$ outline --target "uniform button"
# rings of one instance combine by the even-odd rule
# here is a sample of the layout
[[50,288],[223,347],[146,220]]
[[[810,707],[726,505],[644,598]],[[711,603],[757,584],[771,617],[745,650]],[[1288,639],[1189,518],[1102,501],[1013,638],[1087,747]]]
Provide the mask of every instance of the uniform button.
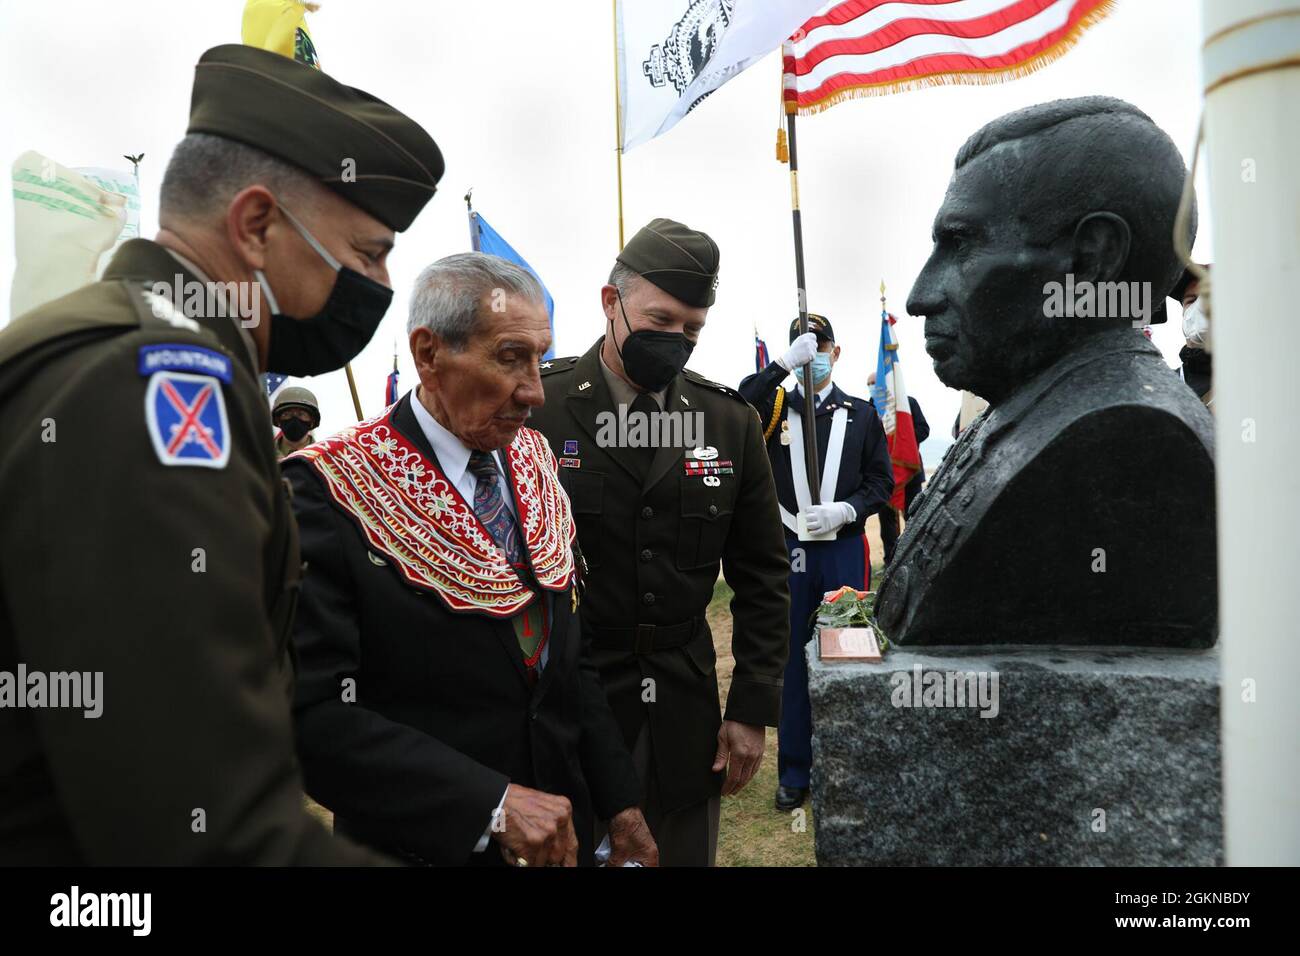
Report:
[[643,562],[649,562],[653,557],[653,552],[648,549],[643,549],[640,554],[640,557]]
[[644,506],[641,511],[641,517],[644,519],[648,519],[652,518],[654,513],[653,509],[649,506]]
[[648,592],[644,594],[642,599],[644,604],[649,605],[653,605],[655,602],[655,594]]
[[716,505],[709,505],[708,512],[711,517],[715,517],[718,513],[718,509]]

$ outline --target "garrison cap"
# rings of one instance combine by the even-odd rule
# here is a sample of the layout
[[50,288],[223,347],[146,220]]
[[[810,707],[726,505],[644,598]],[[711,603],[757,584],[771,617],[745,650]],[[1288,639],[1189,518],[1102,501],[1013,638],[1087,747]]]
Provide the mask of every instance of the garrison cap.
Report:
[[636,233],[619,254],[617,260],[664,291],[690,306],[706,308],[713,305],[717,286],[720,255],[718,246],[708,235],[667,218],[656,218]]
[[[808,331],[814,333],[819,342],[826,341],[835,342],[833,329],[830,322],[825,316],[809,312],[807,315],[808,319]],[[790,342],[794,341],[800,333],[799,329],[800,325],[797,315],[791,322],[789,333]]]
[[196,67],[188,132],[211,134],[252,146],[298,167],[344,198],[397,232],[405,230],[434,193],[445,168],[440,149],[424,129],[404,114],[365,92],[341,84],[322,71],[273,52],[240,44],[225,44],[205,51]]

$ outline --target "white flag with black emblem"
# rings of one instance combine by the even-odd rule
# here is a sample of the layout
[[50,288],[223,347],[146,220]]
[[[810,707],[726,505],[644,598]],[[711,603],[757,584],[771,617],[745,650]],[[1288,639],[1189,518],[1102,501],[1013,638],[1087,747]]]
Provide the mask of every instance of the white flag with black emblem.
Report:
[[774,50],[825,4],[826,0],[617,0],[618,83],[621,108],[620,146],[626,151],[670,129],[705,97],[752,64]]

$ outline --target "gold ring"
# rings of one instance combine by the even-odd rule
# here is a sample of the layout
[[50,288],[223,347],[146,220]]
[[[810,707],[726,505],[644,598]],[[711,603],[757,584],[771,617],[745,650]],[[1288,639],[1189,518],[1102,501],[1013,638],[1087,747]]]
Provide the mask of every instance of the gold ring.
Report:
[[530,866],[528,862],[525,858],[521,857],[517,857],[515,863],[516,867],[525,867]]

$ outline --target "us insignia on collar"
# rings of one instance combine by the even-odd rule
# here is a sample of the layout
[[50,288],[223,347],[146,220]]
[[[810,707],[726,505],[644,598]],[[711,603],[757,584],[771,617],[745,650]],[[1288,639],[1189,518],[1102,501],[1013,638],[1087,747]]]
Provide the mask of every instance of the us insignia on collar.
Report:
[[149,380],[145,398],[145,420],[155,452],[163,465],[222,468],[228,464],[231,441],[221,382],[217,377],[165,370],[155,372]]

